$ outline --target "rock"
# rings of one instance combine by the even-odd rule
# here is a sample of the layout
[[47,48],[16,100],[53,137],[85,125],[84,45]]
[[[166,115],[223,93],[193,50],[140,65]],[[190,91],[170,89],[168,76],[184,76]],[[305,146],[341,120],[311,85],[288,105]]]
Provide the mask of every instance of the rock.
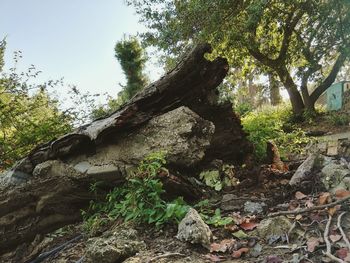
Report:
[[345,139],[340,142],[339,153],[342,156],[348,159],[350,158],[350,141],[349,139]]
[[[283,216],[277,216],[279,217],[268,218],[261,221],[258,226],[256,230],[255,230],[257,235],[261,238],[266,240],[268,243],[272,243],[280,239],[284,240],[286,236],[286,235],[292,228],[292,222],[287,217]],[[298,232],[301,232],[296,228],[295,227],[291,233],[289,233],[289,238],[293,238],[297,236],[302,235],[303,234]]]
[[222,198],[220,208],[225,211],[230,211],[239,210],[243,205],[245,200],[242,201],[241,199],[237,198],[237,196],[233,194],[224,194]]
[[265,209],[268,206],[265,203],[261,202],[262,203],[247,201],[244,205],[244,212],[254,215],[255,214],[259,214],[263,213]]
[[350,177],[347,177],[343,179],[343,184],[345,185],[345,189],[350,190]]
[[349,164],[343,157],[339,160],[329,157],[324,156],[316,153],[309,156],[300,166],[295,173],[291,179],[289,183],[292,186],[297,186],[301,184],[301,182],[312,179],[311,176],[315,176],[312,178],[319,178],[320,181],[325,189],[331,193],[335,193],[337,189],[343,189],[350,190],[350,183],[349,185],[350,177],[350,169]]
[[91,166],[86,172],[87,176],[91,178],[93,178],[97,180],[109,181],[118,179],[122,180],[123,179],[123,175],[118,166],[110,164],[104,164],[106,165],[101,165]]
[[55,161],[50,160],[39,164],[34,168],[33,173],[34,176],[44,176],[49,172],[51,168],[54,164]]
[[311,179],[312,174],[313,170],[314,170],[322,164],[324,159],[323,156],[317,153],[313,153],[300,165],[288,183],[292,186],[296,186],[300,184],[301,182],[306,180]]
[[91,166],[91,164],[90,163],[86,161],[84,161],[77,163],[74,167],[74,169],[83,174],[87,172],[87,171]]
[[106,233],[100,237],[90,238],[87,242],[86,252],[84,262],[89,263],[113,263],[122,262],[129,257],[133,256],[141,250],[145,250],[146,246],[144,242],[138,240],[136,230],[130,228],[128,229],[118,228],[114,230]]
[[329,191],[333,193],[338,189],[342,188],[348,190],[350,190],[349,189],[346,184],[347,181],[350,176],[350,170],[347,165],[342,164],[335,161],[333,161],[323,167],[320,174],[320,178],[325,188]]
[[327,150],[327,155],[330,156],[334,156],[338,155],[338,141],[330,141],[329,143],[328,141]]
[[213,235],[209,227],[202,219],[198,213],[195,209],[190,208],[184,219],[180,223],[178,227],[178,232],[176,236],[179,240],[189,242],[193,244],[201,244],[204,248],[209,248]]

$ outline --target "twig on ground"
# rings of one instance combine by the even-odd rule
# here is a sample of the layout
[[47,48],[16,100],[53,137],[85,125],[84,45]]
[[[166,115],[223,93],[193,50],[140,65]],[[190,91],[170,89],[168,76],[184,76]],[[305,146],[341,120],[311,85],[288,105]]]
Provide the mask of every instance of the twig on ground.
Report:
[[286,235],[287,242],[289,245],[289,236],[295,228],[296,226],[296,222],[293,222],[292,226],[291,226]]
[[346,196],[348,197],[343,198],[328,204],[316,206],[308,208],[302,209],[297,209],[290,211],[281,211],[273,213],[268,214],[268,217],[275,217],[281,215],[293,215],[311,212],[311,211],[320,210],[327,208],[336,206],[337,205],[345,202],[349,200],[350,200],[350,196]]
[[168,257],[177,256],[181,257],[185,257],[186,255],[179,253],[166,253],[161,255],[160,255],[150,259],[150,260],[147,261],[147,263],[149,263],[157,261],[159,259]]
[[69,245],[83,238],[83,235],[79,235],[74,238],[62,244],[47,252],[42,253],[35,259],[31,261],[28,262],[32,263],[37,263],[41,262],[45,259],[59,252],[64,249]]
[[341,219],[344,214],[346,214],[346,212],[344,212],[340,214],[337,221],[337,225],[340,232],[342,236],[344,241],[345,241],[345,242],[347,246],[349,252],[350,250],[350,244],[349,240],[346,235],[346,234],[341,226]]
[[341,263],[345,263],[346,262],[338,258],[331,254],[331,244],[328,238],[329,230],[332,219],[332,217],[330,214],[325,228],[323,237],[326,244],[326,252],[323,251],[323,254],[335,262]]

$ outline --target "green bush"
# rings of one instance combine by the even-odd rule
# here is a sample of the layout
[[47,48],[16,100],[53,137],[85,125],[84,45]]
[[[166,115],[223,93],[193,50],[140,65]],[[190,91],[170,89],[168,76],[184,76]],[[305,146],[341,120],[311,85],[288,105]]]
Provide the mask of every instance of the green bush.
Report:
[[333,125],[338,126],[348,126],[350,122],[350,116],[348,114],[339,112],[330,112],[328,116],[327,117],[328,121]]
[[282,157],[286,157],[290,154],[296,154],[303,153],[305,145],[309,143],[311,139],[305,135],[304,131],[298,128],[295,128],[292,122],[292,112],[291,107],[287,104],[283,104],[278,106],[266,106],[264,107],[249,113],[242,118],[243,129],[248,133],[248,139],[255,145],[255,154],[258,160],[263,160],[266,156],[266,144],[269,140],[273,140],[279,148]]
[[83,216],[87,229],[91,229],[104,223],[117,218],[122,218],[126,221],[131,221],[137,223],[155,224],[157,226],[161,226],[166,223],[173,222],[179,222],[185,215],[189,208],[182,198],[178,198],[170,202],[165,201],[161,196],[164,192],[162,183],[156,176],[161,172],[168,172],[164,167],[166,163],[164,157],[164,153],[154,153],[143,160],[140,164],[136,172],[128,177],[125,185],[114,188],[106,197],[105,202],[99,202],[91,201],[88,212],[83,211]]

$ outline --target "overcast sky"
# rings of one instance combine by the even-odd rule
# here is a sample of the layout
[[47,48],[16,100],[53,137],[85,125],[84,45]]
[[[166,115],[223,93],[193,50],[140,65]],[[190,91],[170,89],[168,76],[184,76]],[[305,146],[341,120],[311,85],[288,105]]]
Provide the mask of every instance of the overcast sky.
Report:
[[[13,65],[13,51],[20,50],[24,53],[20,65],[20,69],[25,69],[31,64],[35,65],[37,69],[43,71],[39,80],[58,79],[63,77],[66,83],[73,84],[83,91],[98,92],[107,92],[115,97],[120,88],[117,83],[123,83],[125,79],[118,63],[114,57],[114,44],[122,38],[124,34],[133,35],[144,30],[132,8],[127,6],[123,0],[24,0],[1,0],[0,33],[0,38],[7,36],[7,49],[5,59],[8,68]],[[155,78],[158,71],[152,68],[151,78]]]

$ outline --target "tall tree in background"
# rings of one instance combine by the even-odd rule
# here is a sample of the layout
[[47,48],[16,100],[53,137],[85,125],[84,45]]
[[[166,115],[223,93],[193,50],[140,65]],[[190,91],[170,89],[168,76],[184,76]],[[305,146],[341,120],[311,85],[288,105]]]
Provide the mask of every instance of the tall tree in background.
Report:
[[115,46],[115,56],[119,62],[126,77],[127,82],[125,86],[122,86],[122,90],[118,93],[118,97],[114,98],[110,97],[106,106],[101,106],[92,111],[92,119],[102,118],[118,109],[129,100],[140,90],[144,88],[149,82],[147,77],[144,72],[146,62],[147,58],[145,51],[136,37],[129,37],[117,42]]
[[319,96],[332,84],[345,61],[349,58],[350,50],[350,2],[346,0],[236,0],[211,1],[207,0],[181,0],[175,1],[145,0],[129,0],[129,4],[133,4],[150,30],[145,37],[150,43],[172,54],[183,50],[185,45],[205,40],[213,45],[216,54],[227,58],[232,66],[243,67],[246,60],[254,59],[257,67],[267,68],[277,76],[288,92],[294,113],[299,115],[306,109],[314,112],[314,105]]
[[4,65],[4,58],[6,43],[5,39],[4,39],[0,41],[0,72],[1,72]]
[[122,96],[124,100],[128,100],[140,90],[147,85],[148,80],[145,74],[144,75],[145,64],[147,60],[144,50],[139,42],[134,36],[130,38],[118,41],[115,47],[115,56],[118,60],[123,70],[127,80],[126,84],[123,88],[121,96]]

